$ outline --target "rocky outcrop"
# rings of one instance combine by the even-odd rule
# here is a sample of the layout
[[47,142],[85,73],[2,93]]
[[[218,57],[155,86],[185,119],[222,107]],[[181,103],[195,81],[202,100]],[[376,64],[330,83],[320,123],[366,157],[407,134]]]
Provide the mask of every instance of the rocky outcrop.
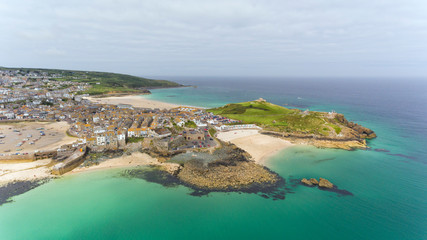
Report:
[[318,187],[322,188],[326,188],[330,189],[334,187],[334,186],[331,182],[326,179],[320,177],[318,182],[317,179],[313,178],[309,179],[303,178],[300,182],[308,186],[314,186],[318,185]]
[[334,187],[334,186],[331,182],[326,179],[322,178],[319,178],[319,181],[318,186],[322,188],[326,188],[330,189]]
[[318,179],[312,178],[308,180],[307,178],[303,178],[300,182],[304,185],[310,187],[315,187],[317,184],[317,188],[320,190],[324,191],[333,192],[339,194],[343,196],[353,196],[353,193],[350,192],[344,189],[339,189],[338,186],[337,186],[333,184],[329,181],[328,180],[323,178],[319,178],[319,181],[316,180]]
[[313,183],[305,178],[304,177],[301,181],[301,183],[302,183],[308,186],[313,186]]
[[314,185],[318,185],[319,183],[315,178],[312,178],[309,180],[310,182],[311,183]]
[[314,140],[310,141],[303,141],[301,142],[315,146],[319,148],[331,148],[349,150],[360,149],[364,149],[368,148],[368,147],[365,140],[342,141],[322,140]]
[[227,166],[221,165],[205,168],[194,162],[186,163],[178,175],[179,180],[202,189],[221,190],[238,190],[254,183],[274,183],[278,180],[278,176],[265,169],[264,167],[253,162],[237,162],[233,165]]
[[153,166],[158,166],[163,170],[173,175],[177,175],[180,171],[182,168],[179,164],[173,163],[159,163],[157,164],[150,164]]
[[369,139],[377,137],[373,130],[370,129],[357,124],[353,122],[349,122],[344,116],[343,114],[336,114],[335,119],[340,123],[354,130],[358,133],[360,138],[364,138]]
[[254,184],[273,184],[280,180],[280,176],[264,167],[250,160],[251,156],[246,152],[233,144],[222,142],[222,147],[216,150],[211,154],[206,153],[205,159],[192,159],[184,163],[178,174],[176,175],[182,182],[200,189],[203,189],[219,191],[238,191]]
[[315,146],[321,148],[332,148],[348,150],[361,149],[366,149],[367,147],[366,141],[363,139],[359,139],[355,136],[335,138],[331,137],[321,137],[314,135],[309,135],[290,133],[282,133],[270,131],[260,131],[261,134],[269,135],[272,136],[282,138],[296,144],[306,144]]
[[359,133],[361,138],[372,139],[377,137],[373,130],[367,128],[359,125],[357,124],[353,124],[355,125],[351,128],[354,130]]

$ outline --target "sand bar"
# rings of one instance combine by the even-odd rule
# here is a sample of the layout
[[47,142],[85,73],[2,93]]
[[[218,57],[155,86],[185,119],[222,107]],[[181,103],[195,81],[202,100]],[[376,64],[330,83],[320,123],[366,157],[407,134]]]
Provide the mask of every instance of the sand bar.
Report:
[[290,142],[283,139],[265,135],[259,133],[259,130],[234,130],[236,131],[219,132],[217,135],[218,139],[227,142],[229,141],[239,147],[248,152],[253,158],[257,163],[264,165],[269,157],[284,149],[294,145]]
[[[57,177],[53,175],[52,176],[50,167],[51,159],[45,159],[31,162],[18,162],[4,161],[0,162],[0,187],[8,182],[19,181],[36,180],[51,177]],[[105,169],[120,168],[141,166],[154,165],[161,165],[156,158],[153,158],[147,154],[138,152],[136,152],[129,155],[125,155],[115,158],[105,160],[98,165],[87,167],[79,167],[65,174],[66,175]]]
[[114,105],[121,104],[129,104],[135,107],[144,108],[149,108],[170,109],[174,108],[179,107],[179,105],[152,100],[142,97],[144,96],[136,95],[131,95],[129,96],[108,97],[102,98],[88,97],[84,98],[86,99],[93,102],[103,104],[110,104]]

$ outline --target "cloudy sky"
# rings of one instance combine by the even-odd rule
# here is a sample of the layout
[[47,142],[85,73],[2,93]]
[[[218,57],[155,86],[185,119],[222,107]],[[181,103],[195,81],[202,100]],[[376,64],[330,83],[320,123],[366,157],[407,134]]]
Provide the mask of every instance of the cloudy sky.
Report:
[[237,0],[216,0],[212,1],[190,0],[183,1],[175,0],[70,0],[66,1],[46,0],[34,1],[0,0],[0,66],[17,67],[36,67],[119,72],[145,76],[317,76],[325,77],[344,76],[407,77],[427,77],[427,0],[279,0],[275,1]]

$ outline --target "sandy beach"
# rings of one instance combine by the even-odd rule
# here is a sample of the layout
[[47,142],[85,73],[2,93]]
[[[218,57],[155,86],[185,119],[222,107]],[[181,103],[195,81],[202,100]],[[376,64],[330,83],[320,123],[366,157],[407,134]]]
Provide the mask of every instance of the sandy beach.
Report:
[[269,157],[284,149],[294,145],[290,142],[285,140],[265,135],[259,133],[259,130],[234,130],[236,131],[220,132],[217,134],[217,138],[223,141],[227,142],[229,141],[239,147],[243,149],[249,153],[257,163],[264,165]]
[[[72,143],[78,139],[67,136],[66,131],[71,126],[66,122],[20,122],[16,123],[4,123],[0,124],[0,134],[5,137],[0,139],[1,142],[0,147],[0,154],[5,154],[18,152],[21,153],[32,153],[37,150],[52,150],[66,144]],[[40,131],[44,131],[45,135],[41,137]],[[21,147],[16,145],[22,143]]]
[[107,161],[102,162],[98,165],[96,165],[88,167],[78,167],[67,173],[65,174],[73,174],[83,172],[113,168],[132,167],[148,165],[158,165],[159,163],[156,158],[153,158],[147,154],[138,152],[135,152],[130,155],[125,155],[118,157],[106,160]]
[[144,108],[149,108],[170,109],[178,107],[179,107],[179,105],[168,103],[153,100],[147,99],[141,96],[137,95],[129,95],[131,96],[110,97],[102,98],[86,97],[85,99],[89,100],[96,103],[107,104],[111,104],[115,105],[120,104],[129,104],[135,107]]
[[4,161],[0,162],[0,186],[9,182],[16,181],[24,181],[41,179],[51,177],[50,171],[48,166],[52,159],[46,159],[30,162],[20,162]]
[[[31,181],[51,177],[58,177],[50,173],[51,159],[46,159],[42,160],[27,162],[0,161],[0,186],[15,181]],[[65,174],[66,175],[79,173],[99,170],[115,168],[134,167],[138,166],[155,165],[160,166],[165,164],[160,163],[154,158],[144,153],[136,152],[129,155],[125,155],[115,158],[109,159],[97,165],[86,167],[79,167]]]

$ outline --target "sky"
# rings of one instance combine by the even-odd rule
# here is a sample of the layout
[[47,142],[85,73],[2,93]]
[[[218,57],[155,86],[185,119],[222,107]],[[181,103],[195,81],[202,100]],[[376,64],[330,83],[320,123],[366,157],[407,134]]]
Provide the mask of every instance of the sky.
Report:
[[131,74],[141,76],[275,76],[298,77],[416,77],[427,78],[427,0],[277,0],[224,0],[184,0],[70,0],[66,1],[48,0],[0,0],[0,66],[11,67],[26,67],[105,71]]

